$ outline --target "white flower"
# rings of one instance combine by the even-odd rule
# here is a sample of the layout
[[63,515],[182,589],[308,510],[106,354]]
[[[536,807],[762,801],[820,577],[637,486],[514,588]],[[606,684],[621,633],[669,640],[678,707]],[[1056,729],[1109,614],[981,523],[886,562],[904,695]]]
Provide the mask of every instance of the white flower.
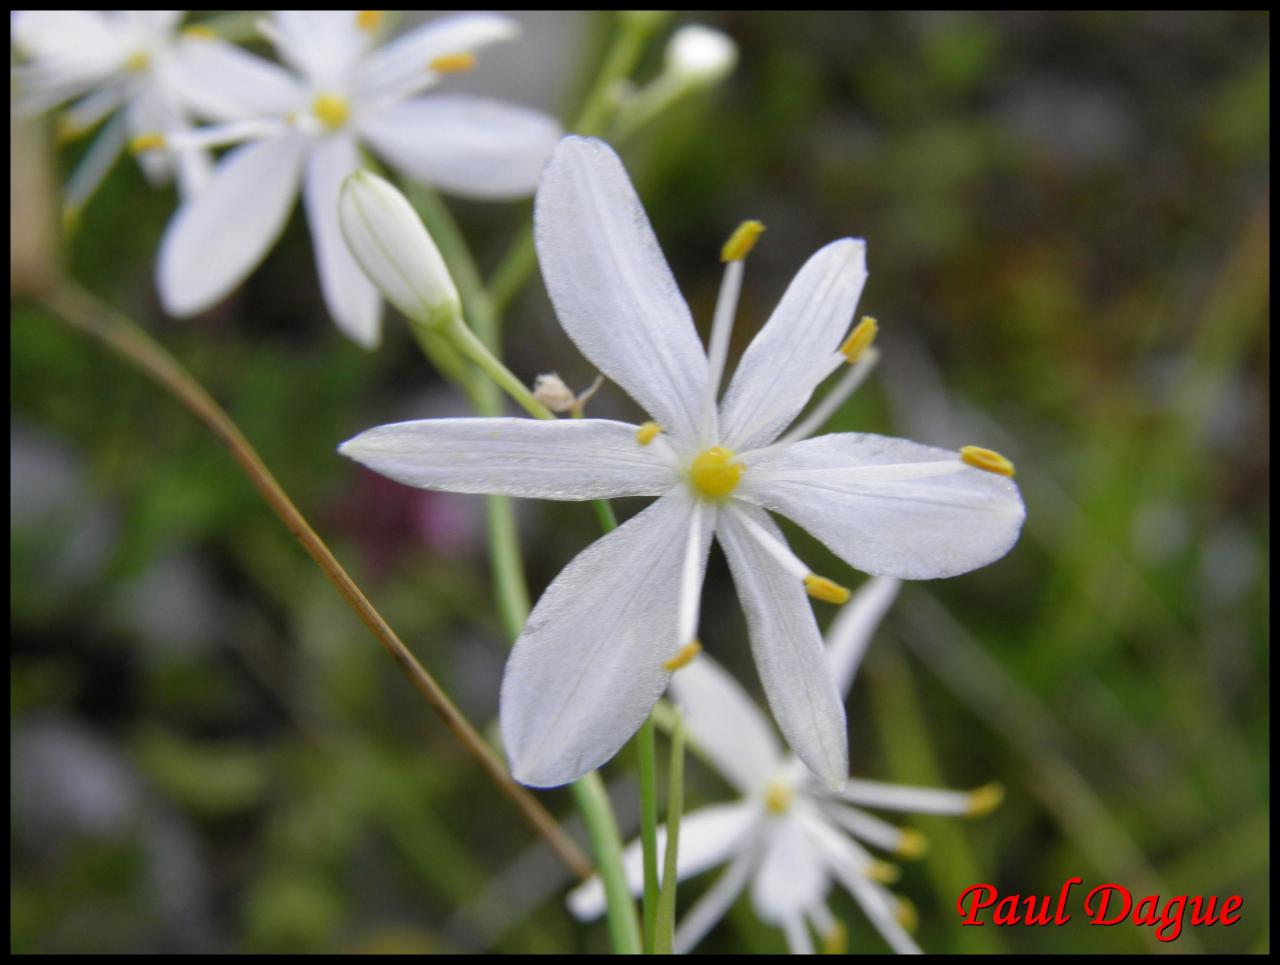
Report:
[[[59,118],[59,138],[68,139],[80,136],[106,120],[106,124],[68,182],[64,208],[72,217],[85,205],[131,139],[148,134],[175,135],[190,128],[180,92],[180,63],[191,42],[176,35],[183,11],[18,11],[11,14],[12,43],[23,60],[13,73],[18,88],[20,109],[25,113],[39,113],[75,101]],[[164,183],[176,171],[179,188],[186,198],[197,192],[209,175],[209,159],[203,151],[189,150],[171,155],[153,152],[139,153],[139,162],[152,184]]]
[[[809,928],[834,945],[842,931],[825,903],[833,881],[845,887],[895,952],[919,952],[903,924],[911,908],[883,886],[896,878],[896,867],[872,856],[865,844],[905,857],[919,857],[928,843],[918,831],[896,827],[861,809],[865,807],[924,813],[974,816],[988,812],[1001,798],[994,784],[969,793],[851,780],[841,793],[832,793],[812,780],[793,756],[784,755],[768,723],[736,681],[708,657],[700,656],[671,680],[672,696],[682,705],[688,738],[743,796],[737,802],[701,808],[681,817],[677,870],[679,881],[725,863],[729,867],[680,923],[675,936],[675,952],[687,952],[705,936],[750,883],[752,904],[759,918],[784,930],[791,952],[813,952]],[[863,651],[898,590],[898,580],[876,576],[864,586],[834,622],[829,634],[828,655],[842,691],[847,691]],[[605,895],[599,878],[592,878],[569,893],[568,905],[577,917],[591,920],[605,911]],[[642,850],[638,840],[626,848],[623,861],[629,885],[637,895],[643,891]],[[659,828],[659,856],[665,847],[665,828]]]
[[[393,479],[422,488],[567,500],[659,496],[655,503],[580,553],[544,592],[515,645],[503,678],[500,715],[505,746],[516,779],[536,787],[568,783],[611,758],[642,723],[696,636],[701,585],[713,535],[724,548],[746,614],[753,653],[773,715],[798,756],[831,787],[848,776],[845,715],[806,594],[844,603],[848,592],[815,574],[790,552],[768,509],[792,518],[854,567],[875,574],[920,580],[955,575],[1000,559],[1017,539],[1025,510],[1010,478],[973,467],[973,456],[876,435],[845,433],[801,441],[777,440],[824,378],[849,360],[840,347],[865,279],[864,244],[848,238],[827,245],[809,259],[744,354],[721,404],[715,403],[742,271],[740,238],[735,234],[707,354],[617,154],[599,140],[570,137],[561,142],[545,170],[535,202],[536,240],[543,276],[563,328],[597,369],[639,403],[653,421],[640,425],[597,419],[546,421],[511,418],[424,420],[373,428],[342,445],[340,452]],[[843,344],[852,355],[862,351],[866,322]]]
[[509,18],[493,14],[461,14],[437,19],[373,49],[378,18],[373,11],[279,11],[260,26],[291,71],[213,39],[186,65],[187,95],[200,113],[220,123],[178,143],[209,145],[246,141],[220,161],[207,191],[178,211],[162,239],[157,283],[163,304],[174,316],[194,315],[219,301],[255,268],[283,229],[301,185],[326,305],[342,331],[366,348],[376,346],[380,336],[380,297],[349,251],[339,228],[338,199],[341,182],[361,165],[360,146],[368,146],[391,167],[454,194],[491,200],[529,194],[561,130],[556,120],[534,110],[463,95],[414,96],[437,84],[445,75],[472,67],[477,49],[516,36],[519,27]]

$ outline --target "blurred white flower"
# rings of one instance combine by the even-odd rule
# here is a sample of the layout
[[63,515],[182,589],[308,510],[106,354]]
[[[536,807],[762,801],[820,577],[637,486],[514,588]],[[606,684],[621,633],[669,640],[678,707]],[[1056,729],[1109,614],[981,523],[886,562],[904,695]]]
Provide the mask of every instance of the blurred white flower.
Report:
[[[131,139],[147,134],[176,135],[190,128],[181,93],[181,63],[191,41],[177,34],[183,11],[66,11],[36,10],[11,13],[11,39],[21,61],[13,70],[21,113],[38,114],[75,100],[58,118],[58,137],[66,141],[87,133],[105,120],[106,124],[70,178],[64,201],[64,217],[72,220],[92,195]],[[208,179],[210,162],[204,151],[192,150],[171,153],[140,153],[139,162],[152,184],[165,183],[175,172],[182,195],[191,198]]]
[[[992,784],[971,793],[929,789],[851,779],[842,792],[832,793],[812,780],[794,756],[784,755],[765,717],[731,676],[707,656],[700,656],[672,678],[671,694],[684,710],[686,732],[705,757],[743,796],[737,802],[700,808],[681,818],[677,869],[678,881],[723,864],[729,867],[678,925],[673,946],[677,953],[688,952],[712,929],[750,883],[752,904],[759,918],[783,930],[792,953],[812,952],[811,927],[830,951],[842,951],[843,930],[825,903],[832,882],[844,886],[895,952],[920,951],[908,933],[914,911],[884,887],[897,878],[896,866],[872,856],[865,844],[908,858],[920,857],[928,844],[919,831],[897,827],[865,811],[863,807],[922,813],[976,816],[999,804],[1000,789]],[[842,690],[846,692],[861,655],[898,589],[898,580],[875,576],[855,595],[828,633],[828,655]],[[568,906],[581,919],[593,919],[605,911],[604,888],[595,876],[569,893]],[[638,840],[623,852],[629,886],[638,896],[643,890],[642,849]],[[658,832],[659,855],[666,845],[664,826]]]
[[747,618],[753,655],[773,714],[797,755],[830,787],[842,786],[848,774],[845,711],[806,595],[843,604],[849,591],[814,573],[791,552],[767,509],[793,518],[856,569],[902,578],[930,579],[963,573],[1001,558],[1017,539],[1025,511],[1008,463],[986,450],[951,451],[869,434],[840,433],[802,441],[776,441],[827,375],[866,353],[867,322],[844,338],[866,276],[863,242],[844,238],[817,251],[796,275],[770,319],[745,352],[721,403],[716,402],[746,253],[760,226],[748,222],[725,247],[726,273],[712,328],[709,359],[618,155],[600,140],[571,137],[561,142],[543,174],[535,204],[536,241],[543,277],[562,326],[597,369],[641,404],[653,421],[638,425],[599,419],[534,420],[509,418],[423,420],[373,428],[342,445],[340,452],[391,478],[420,488],[567,500],[659,495],[657,502],[576,556],[543,594],[515,645],[502,684],[501,721],[505,747],[516,779],[534,786],[562,785],[609,760],[639,727],[696,641],[701,586],[713,534],[723,545]]
[[360,146],[368,146],[392,168],[453,194],[486,199],[512,198],[530,193],[562,129],[553,118],[533,110],[461,94],[416,97],[449,74],[472,68],[479,48],[517,36],[519,26],[506,16],[470,12],[438,19],[374,48],[380,17],[377,11],[277,11],[259,26],[289,70],[213,39],[187,65],[188,95],[199,113],[220,123],[172,143],[202,146],[244,142],[220,161],[206,192],[178,210],[162,241],[158,267],[158,291],[167,310],[178,317],[196,314],[220,300],[258,265],[282,231],[301,185],[326,305],[341,330],[364,347],[375,347],[380,337],[380,295],[353,259],[339,229],[338,199],[341,182],[361,165]]

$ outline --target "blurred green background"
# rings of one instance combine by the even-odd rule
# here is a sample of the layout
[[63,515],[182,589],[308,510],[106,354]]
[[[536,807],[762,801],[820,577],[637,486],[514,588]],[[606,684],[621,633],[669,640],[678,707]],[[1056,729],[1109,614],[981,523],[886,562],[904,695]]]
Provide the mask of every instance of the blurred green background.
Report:
[[[1029,514],[1020,544],[1002,562],[954,580],[908,586],[879,634],[848,705],[856,775],[964,788],[999,779],[1009,790],[1004,808],[979,821],[909,820],[931,835],[932,852],[906,869],[900,888],[920,910],[919,942],[930,951],[1263,951],[1269,948],[1269,15],[1215,12],[1116,14],[679,14],[724,29],[740,44],[740,68],[719,90],[690,99],[636,136],[622,153],[704,335],[719,284],[718,246],[740,220],[756,216],[769,227],[749,264],[733,352],[740,352],[809,253],[841,234],[868,238],[871,276],[859,310],[879,317],[884,356],[876,375],[831,424],[952,447],[976,442],[1014,460]],[[604,951],[605,927],[574,924],[560,901],[570,879],[444,730],[211,437],[178,405],[98,346],[19,298],[11,327],[11,949],[15,951]],[[336,457],[337,443],[382,421],[466,412],[390,314],[382,349],[369,355],[344,339],[324,314],[301,212],[264,266],[226,303],[190,324],[164,318],[153,297],[153,253],[174,201],[124,162],[89,207],[66,255],[74,276],[152,331],[223,403],[382,612],[476,722],[492,722],[505,650],[485,560],[481,498],[407,491]],[[1006,893],[1053,895],[1070,875],[1146,893],[1243,895],[1239,925],[1191,929],[1164,946],[1145,927],[961,928],[953,908],[963,886],[987,880]],[[613,24],[607,15],[521,13],[527,40],[495,51],[465,85],[572,115]],[[559,330],[536,276],[506,318],[506,354],[522,379],[553,369],[579,390],[595,375]],[[589,505],[521,503],[519,522],[534,594],[599,533]],[[726,565],[713,553],[701,627],[707,647],[759,695]],[[450,203],[485,267],[492,267],[529,206]],[[782,935],[756,922],[744,898],[702,949],[783,951]],[[604,771],[628,839],[638,825],[633,763],[627,752]],[[855,952],[886,948],[847,896],[832,892]],[[688,773],[690,805],[721,800],[728,790],[695,759]],[[793,545],[820,573],[860,580],[792,526]],[[631,417],[630,401],[606,385],[591,413]],[[659,69],[664,30],[635,75],[642,82]],[[541,795],[575,829],[567,793]],[[711,874],[680,891],[685,908]]]

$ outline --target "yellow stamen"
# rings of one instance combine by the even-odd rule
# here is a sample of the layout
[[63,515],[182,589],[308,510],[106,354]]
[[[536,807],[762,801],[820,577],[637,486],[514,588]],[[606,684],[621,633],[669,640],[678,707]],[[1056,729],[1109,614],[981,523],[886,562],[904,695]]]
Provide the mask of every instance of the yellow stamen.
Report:
[[134,73],[138,73],[147,69],[150,63],[150,55],[145,51],[136,51],[129,56],[124,62],[124,66],[127,71]]
[[651,421],[643,424],[638,428],[635,434],[636,441],[642,446],[646,446],[650,444],[662,430],[657,423]]
[[993,450],[975,446],[965,446],[960,449],[960,455],[963,462],[977,469],[1008,477],[1013,477],[1015,473],[1014,465],[1006,458]]
[[735,452],[722,447],[712,447],[699,454],[692,462],[690,477],[693,486],[703,496],[710,499],[721,499],[729,495],[737,486],[745,467],[740,463],[733,462]]
[[785,814],[790,808],[794,795],[792,789],[785,784],[776,781],[770,783],[766,789],[764,799],[767,812],[777,815]]
[[913,860],[921,858],[928,850],[928,838],[918,830],[910,828],[902,828],[896,854],[904,859]]
[[166,140],[163,134],[156,132],[148,132],[137,135],[130,140],[129,149],[132,154],[139,154],[151,151],[166,148]]
[[822,936],[822,954],[833,955],[843,955],[848,953],[848,940],[847,929],[841,920],[835,919],[829,932]]
[[476,62],[476,54],[469,52],[462,52],[440,56],[430,61],[429,68],[436,73],[448,74],[468,71],[473,68]]
[[1001,784],[994,782],[976,789],[970,793],[968,806],[964,816],[972,818],[981,817],[990,813],[1000,806],[1005,796],[1005,790]]
[[863,872],[864,876],[872,880],[885,884],[891,884],[899,880],[901,876],[901,869],[895,864],[877,859],[873,859],[865,868]]
[[187,39],[198,40],[214,40],[218,39],[219,35],[213,28],[203,25],[193,25],[186,28],[181,32],[181,36]]
[[381,24],[385,14],[384,10],[361,10],[357,11],[356,20],[358,28],[364,32],[371,33],[377,29]]
[[686,666],[694,660],[702,650],[702,646],[699,640],[695,638],[684,646],[671,658],[663,662],[662,666],[669,671],[676,671]]
[[918,926],[918,913],[913,903],[904,897],[897,896],[897,905],[895,911],[895,917],[899,924],[908,932],[914,932]]
[[739,261],[745,259],[754,247],[761,233],[765,230],[765,226],[758,220],[749,220],[741,223],[722,247],[721,256],[722,262]]
[[864,316],[839,349],[845,355],[848,362],[853,363],[858,361],[873,342],[878,332],[878,324],[875,318],[868,316]]
[[343,126],[350,117],[350,107],[347,99],[339,95],[328,93],[321,93],[316,96],[312,103],[312,112],[321,123],[329,130],[335,130]]
[[825,577],[811,573],[802,579],[807,592],[813,598],[838,605],[842,605],[848,601],[851,595],[850,590]]

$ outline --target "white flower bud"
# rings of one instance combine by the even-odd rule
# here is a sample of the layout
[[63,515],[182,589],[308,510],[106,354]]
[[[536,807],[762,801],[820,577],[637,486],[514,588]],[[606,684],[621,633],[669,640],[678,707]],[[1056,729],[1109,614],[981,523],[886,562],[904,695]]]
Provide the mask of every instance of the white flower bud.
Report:
[[536,400],[554,412],[566,412],[571,410],[577,401],[576,397],[556,373],[539,374],[534,382],[533,395]]
[[357,170],[344,181],[339,200],[339,216],[341,228],[349,248],[365,273],[386,298],[414,322],[433,328],[461,318],[461,304],[458,292],[439,251],[411,204],[390,182],[366,170]]
[[729,36],[720,31],[700,25],[686,25],[673,34],[666,49],[666,69],[672,75],[691,85],[712,86],[724,78],[736,67],[738,52],[736,44]]

